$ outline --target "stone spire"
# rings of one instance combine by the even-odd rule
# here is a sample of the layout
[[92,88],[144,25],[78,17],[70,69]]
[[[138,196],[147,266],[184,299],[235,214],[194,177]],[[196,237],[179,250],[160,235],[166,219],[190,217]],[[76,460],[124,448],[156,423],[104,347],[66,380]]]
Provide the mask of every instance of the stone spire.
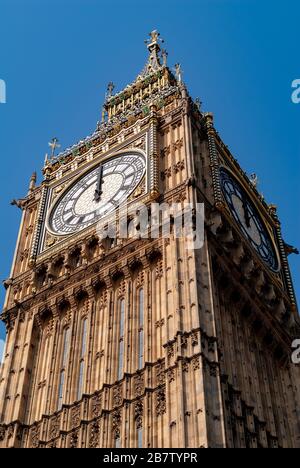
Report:
[[132,83],[127,85],[124,89],[116,93],[114,83],[111,81],[108,85],[106,90],[104,102],[101,111],[101,118],[97,125],[96,130],[90,135],[57,155],[57,150],[60,146],[59,142],[57,138],[53,138],[49,144],[51,151],[50,156],[46,155],[43,173],[46,178],[59,167],[76,158],[78,154],[84,153],[90,149],[99,138],[103,139],[106,135],[120,132],[120,129],[125,128],[131,125],[136,121],[149,115],[153,104],[160,110],[170,100],[172,95],[177,94],[179,95],[187,92],[181,81],[182,77],[182,69],[178,66],[177,70],[178,74],[176,77],[173,72],[168,66],[168,54],[162,45],[164,41],[157,30],[150,32],[149,39],[145,41],[148,51],[148,58],[143,70],[135,79]]
[[160,34],[156,29],[149,34],[150,37],[151,38],[145,41],[150,54],[147,62],[142,72],[138,77],[142,79],[149,75],[156,72],[160,70],[167,65],[167,53],[165,50],[161,51],[161,46],[164,42],[164,40],[160,38]]

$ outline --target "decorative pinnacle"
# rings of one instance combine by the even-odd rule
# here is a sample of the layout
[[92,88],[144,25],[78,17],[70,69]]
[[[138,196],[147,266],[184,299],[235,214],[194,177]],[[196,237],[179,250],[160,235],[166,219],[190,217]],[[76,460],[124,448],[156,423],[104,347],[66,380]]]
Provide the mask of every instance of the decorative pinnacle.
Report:
[[254,188],[258,188],[257,187],[259,183],[258,176],[254,173],[252,174],[251,174],[250,178],[250,182]]
[[31,177],[30,180],[29,189],[29,193],[31,193],[34,189],[36,185],[37,179],[37,174],[38,173],[34,172]]
[[201,112],[202,104],[203,104],[198,96],[195,101],[195,104],[199,112]]
[[167,67],[167,63],[168,53],[164,48],[162,51],[163,66],[166,67]]
[[34,183],[36,183],[37,179],[37,174],[38,173],[34,172],[33,173],[30,180]]
[[183,71],[181,66],[182,65],[178,63],[176,64],[175,65],[175,71],[176,77],[179,83],[182,83]]
[[161,44],[165,42],[160,37],[160,33],[155,30],[150,33],[150,39],[146,40],[145,42],[150,53],[147,63],[141,75],[139,75],[139,78],[144,78],[151,74],[156,72],[162,68],[161,60],[163,62],[163,66],[167,66],[167,53],[165,50],[161,50]]

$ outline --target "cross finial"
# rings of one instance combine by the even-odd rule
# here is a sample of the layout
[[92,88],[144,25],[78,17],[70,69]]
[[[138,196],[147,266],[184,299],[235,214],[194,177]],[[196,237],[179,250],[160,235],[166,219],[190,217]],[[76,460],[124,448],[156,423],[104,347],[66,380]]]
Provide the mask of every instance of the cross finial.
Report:
[[48,143],[52,151],[51,152],[51,158],[55,156],[55,150],[61,146],[59,143],[59,142],[58,138],[54,137],[51,141],[51,142]]
[[164,43],[164,40],[160,38],[160,33],[156,30],[154,30],[149,34],[150,38],[144,42],[146,43],[149,50],[151,51],[154,49],[156,49],[158,51],[160,51],[160,43]]
[[157,42],[160,35],[160,33],[156,30],[155,30],[151,32],[150,35],[150,36],[152,40],[152,42]]
[[111,97],[115,88],[115,86],[113,82],[109,82],[107,88],[107,97]]

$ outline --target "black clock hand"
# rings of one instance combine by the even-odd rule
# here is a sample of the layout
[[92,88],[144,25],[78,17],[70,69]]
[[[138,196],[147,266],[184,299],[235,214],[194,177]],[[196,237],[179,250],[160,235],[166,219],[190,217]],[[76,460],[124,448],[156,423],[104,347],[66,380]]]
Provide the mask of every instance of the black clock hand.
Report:
[[97,183],[97,186],[95,192],[95,201],[99,202],[101,198],[102,193],[103,175],[103,165],[100,165],[99,168]]
[[243,196],[242,200],[243,204],[244,214],[246,225],[249,229],[251,226],[251,222],[250,224],[251,219],[249,211],[249,209],[246,198]]

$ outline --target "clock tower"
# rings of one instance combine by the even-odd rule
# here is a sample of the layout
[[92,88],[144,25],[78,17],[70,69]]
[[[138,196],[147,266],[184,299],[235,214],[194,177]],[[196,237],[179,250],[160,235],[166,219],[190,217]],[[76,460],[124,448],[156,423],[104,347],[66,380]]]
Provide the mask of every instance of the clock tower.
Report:
[[[191,98],[183,81],[181,67],[177,64],[173,73],[167,64],[167,53],[161,49],[160,33],[153,31],[147,44],[149,55],[145,68],[122,92],[114,93],[114,84],[109,84],[101,121],[92,135],[55,156],[57,138],[51,143],[52,153],[45,161],[42,183],[37,187],[34,174],[26,197],[13,202],[22,210],[22,220],[10,277],[5,283],[7,294],[1,317],[7,328],[5,361],[0,372],[0,447],[51,448],[187,448],[255,448],[300,447],[300,368],[291,363],[292,342],[300,336],[298,313],[287,257],[290,250],[283,240],[276,207],[267,204],[257,189],[256,177],[247,177],[214,128],[213,114],[202,112],[200,101]],[[130,212],[124,217],[118,209],[126,200],[132,212],[142,204],[150,211],[153,204],[205,204],[204,246],[200,249],[187,249],[187,239],[176,237],[173,223],[170,237],[142,238]],[[107,227],[117,211],[132,234],[124,238],[117,229],[115,236],[99,236],[99,223]]]

